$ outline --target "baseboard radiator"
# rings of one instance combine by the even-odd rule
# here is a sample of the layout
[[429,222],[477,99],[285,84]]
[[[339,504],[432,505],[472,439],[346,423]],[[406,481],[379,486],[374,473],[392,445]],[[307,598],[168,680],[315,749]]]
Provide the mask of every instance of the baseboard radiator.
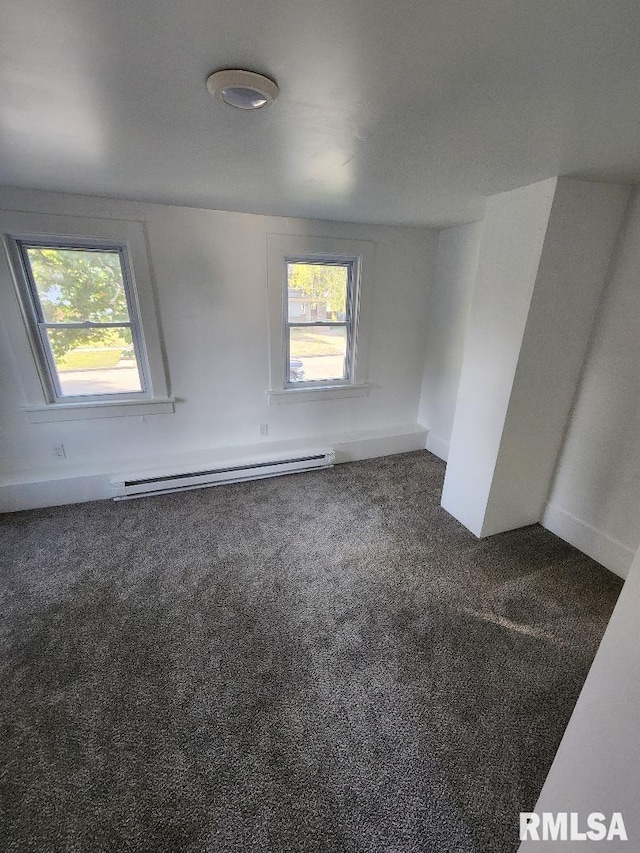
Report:
[[166,475],[144,477],[133,479],[120,477],[113,480],[114,500],[123,500],[176,492],[302,472],[316,469],[333,467],[336,453],[332,451],[295,455],[285,458],[218,467],[205,470],[188,471]]

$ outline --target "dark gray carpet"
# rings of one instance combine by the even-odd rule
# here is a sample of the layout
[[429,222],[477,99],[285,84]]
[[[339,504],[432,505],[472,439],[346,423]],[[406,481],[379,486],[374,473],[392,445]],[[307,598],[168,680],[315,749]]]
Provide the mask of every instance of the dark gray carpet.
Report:
[[1,518],[3,645],[1,680],[3,839],[6,851],[124,852],[219,851],[393,853],[517,850],[518,811],[532,809],[622,584],[620,580],[537,525],[479,542],[438,506],[445,466],[428,453],[421,452],[345,465],[332,470],[122,503],[102,502],[7,515]]

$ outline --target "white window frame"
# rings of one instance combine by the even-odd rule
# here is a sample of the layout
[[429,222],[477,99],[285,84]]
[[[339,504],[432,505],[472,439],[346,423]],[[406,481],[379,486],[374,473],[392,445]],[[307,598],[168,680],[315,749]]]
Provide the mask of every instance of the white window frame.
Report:
[[[90,240],[83,238],[57,238],[53,237],[29,239],[8,236],[9,250],[13,257],[26,314],[25,318],[37,356],[37,364],[49,403],[74,403],[147,398],[149,385],[146,353],[135,292],[130,258],[126,245],[109,241]],[[46,248],[106,252],[119,255],[129,320],[125,322],[101,323],[80,322],[72,323],[48,323],[44,315],[39,294],[28,257],[29,248]],[[141,387],[140,391],[71,395],[63,393],[58,368],[47,334],[50,328],[82,329],[121,327],[130,327]]]
[[[2,211],[0,217],[9,276],[13,279],[13,301],[5,288],[1,288],[0,304],[24,393],[24,409],[28,421],[32,423],[93,418],[168,413],[174,411],[174,398],[169,396],[147,253],[143,223],[131,221],[101,220]],[[142,387],[141,391],[123,393],[69,396],[61,395],[55,362],[43,337],[37,299],[24,257],[23,246],[44,245],[118,251],[121,258],[129,316]]]
[[[372,242],[310,236],[267,234],[267,271],[269,322],[270,368],[270,386],[268,393],[270,403],[274,404],[364,396],[368,395],[370,387],[366,380],[367,366],[369,298],[373,283],[375,247]],[[337,323],[319,321],[311,325],[347,326],[347,369],[346,378],[290,382],[289,329],[293,326],[307,325],[288,320],[288,286],[287,263],[305,263],[348,264],[351,270],[347,306],[347,323]]]
[[[330,266],[342,266],[348,268],[348,279],[346,301],[346,321],[336,321],[318,320],[311,322],[299,322],[289,319],[288,298],[288,284],[283,290],[284,353],[283,364],[283,389],[310,388],[351,385],[355,367],[355,345],[357,322],[357,299],[359,291],[359,256],[352,257],[328,255],[301,256],[285,257],[285,276],[288,264],[314,264]],[[290,381],[290,333],[292,328],[311,327],[344,327],[346,332],[345,376],[333,379]]]

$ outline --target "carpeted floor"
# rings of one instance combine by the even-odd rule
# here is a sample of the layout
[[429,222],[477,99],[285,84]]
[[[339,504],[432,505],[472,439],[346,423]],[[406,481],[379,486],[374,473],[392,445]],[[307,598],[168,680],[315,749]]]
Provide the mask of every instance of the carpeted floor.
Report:
[[537,525],[480,542],[438,507],[445,465],[425,451],[341,466],[332,470],[121,503],[101,502],[7,515],[1,518],[3,649],[0,692],[3,727],[0,745],[4,849],[13,853],[125,853],[227,853],[416,853],[508,853],[517,849],[518,811],[532,809],[620,589],[620,580]]

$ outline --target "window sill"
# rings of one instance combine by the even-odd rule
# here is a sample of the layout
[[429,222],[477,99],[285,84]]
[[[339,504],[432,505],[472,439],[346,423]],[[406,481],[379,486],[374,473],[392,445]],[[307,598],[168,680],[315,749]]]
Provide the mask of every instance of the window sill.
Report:
[[138,400],[103,401],[63,403],[22,407],[29,423],[36,423],[105,418],[171,413],[175,411],[175,398],[154,398],[156,399]]
[[368,396],[371,386],[367,383],[316,387],[290,388],[279,390],[267,391],[270,405],[274,405],[337,399]]

